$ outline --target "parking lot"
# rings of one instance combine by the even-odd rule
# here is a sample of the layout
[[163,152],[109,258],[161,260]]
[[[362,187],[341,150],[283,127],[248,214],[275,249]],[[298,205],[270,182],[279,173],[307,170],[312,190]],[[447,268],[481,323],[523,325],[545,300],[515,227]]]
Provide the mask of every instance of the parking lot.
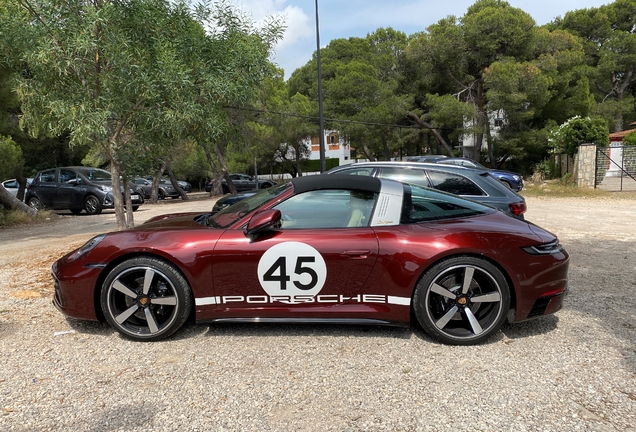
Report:
[[[557,234],[570,254],[570,291],[563,310],[552,316],[506,327],[485,345],[462,347],[443,346],[433,341],[415,324],[412,329],[373,327],[298,325],[189,325],[165,342],[138,343],[125,340],[105,324],[80,322],[64,318],[51,304],[52,284],[48,271],[53,261],[98,233],[117,228],[112,210],[97,216],[54,214],[50,223],[0,230],[0,430],[17,431],[141,431],[208,430],[337,431],[504,431],[636,431],[636,204],[634,196],[617,194],[607,198],[528,198],[527,219]],[[160,213],[210,210],[214,201],[202,194],[192,201],[171,200],[155,205],[144,205],[134,214],[137,224]]]

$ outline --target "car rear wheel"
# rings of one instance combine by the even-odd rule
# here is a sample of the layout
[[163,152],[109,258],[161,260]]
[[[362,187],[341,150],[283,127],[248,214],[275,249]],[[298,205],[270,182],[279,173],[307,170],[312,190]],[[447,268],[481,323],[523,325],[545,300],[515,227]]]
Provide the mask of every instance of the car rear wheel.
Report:
[[43,210],[43,207],[44,209],[42,202],[37,198],[33,197],[29,199],[28,204],[29,206],[37,211]]
[[81,209],[70,209],[71,213],[75,215],[77,215],[81,213],[83,209],[79,208]]
[[109,324],[124,336],[137,341],[154,341],[168,337],[180,328],[188,318],[192,303],[192,296],[188,283],[175,267],[159,259],[146,257],[140,257],[128,260],[120,264],[110,272],[103,285],[101,295],[101,308]]
[[416,318],[428,334],[444,343],[456,345],[470,345],[482,342],[499,330],[506,318],[509,309],[510,293],[507,281],[499,269],[489,262],[480,258],[461,256],[441,261],[426,272],[416,286],[413,302]]
[[166,196],[165,192],[163,190],[159,189],[158,192],[158,199],[160,200],[164,200]]
[[133,212],[137,211],[138,210],[140,206],[138,204],[137,206],[133,206],[132,208]]
[[102,209],[101,204],[98,198],[94,195],[90,195],[85,198],[84,205],[84,209],[88,215],[96,215],[101,213]]

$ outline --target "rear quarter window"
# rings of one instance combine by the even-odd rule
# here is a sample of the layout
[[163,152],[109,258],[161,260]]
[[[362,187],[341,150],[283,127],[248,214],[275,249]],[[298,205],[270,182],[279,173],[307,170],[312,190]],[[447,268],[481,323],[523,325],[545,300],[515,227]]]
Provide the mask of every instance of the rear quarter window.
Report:
[[451,173],[436,171],[429,171],[429,175],[431,182],[431,187],[449,193],[466,196],[481,196],[486,195],[482,189],[469,179],[463,176]]
[[494,212],[496,210],[473,201],[465,200],[460,197],[438,192],[430,189],[423,188],[413,184],[404,186],[404,197],[401,221],[402,224],[406,224],[430,221],[435,221],[475,216]]

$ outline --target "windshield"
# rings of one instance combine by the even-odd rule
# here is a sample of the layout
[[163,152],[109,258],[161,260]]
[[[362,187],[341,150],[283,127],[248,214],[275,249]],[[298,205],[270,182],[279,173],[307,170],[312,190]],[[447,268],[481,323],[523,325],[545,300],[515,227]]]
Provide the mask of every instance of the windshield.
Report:
[[90,180],[101,181],[111,181],[111,176],[110,172],[102,169],[96,168],[82,168],[78,170],[86,177]]
[[275,197],[282,194],[288,187],[292,187],[290,182],[286,184],[282,184],[276,187],[261,190],[255,194],[244,199],[230,206],[215,214],[208,219],[209,224],[217,228],[226,228],[241,218],[246,214],[260,207],[271,200]]
[[405,184],[404,189],[405,192],[402,212],[401,223],[405,224],[437,220],[449,219],[472,216],[491,213],[497,210],[488,206],[453,195],[411,184]]

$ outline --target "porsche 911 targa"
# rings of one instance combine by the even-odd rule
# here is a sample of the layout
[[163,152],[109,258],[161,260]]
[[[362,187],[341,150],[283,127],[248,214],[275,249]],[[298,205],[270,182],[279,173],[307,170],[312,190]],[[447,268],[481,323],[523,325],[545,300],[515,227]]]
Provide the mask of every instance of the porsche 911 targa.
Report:
[[444,343],[460,345],[478,344],[498,332],[503,323],[521,321],[554,313],[561,308],[567,289],[568,256],[555,236],[530,222],[519,220],[493,208],[441,192],[391,180],[361,176],[332,175],[303,177],[259,192],[215,214],[180,213],[156,217],[133,229],[100,235],[58,260],[52,268],[55,285],[54,305],[65,314],[78,319],[105,320],[125,337],[141,341],[156,341],[172,335],[191,316],[197,322],[247,322],[324,323],[409,326],[412,315],[429,335]]

